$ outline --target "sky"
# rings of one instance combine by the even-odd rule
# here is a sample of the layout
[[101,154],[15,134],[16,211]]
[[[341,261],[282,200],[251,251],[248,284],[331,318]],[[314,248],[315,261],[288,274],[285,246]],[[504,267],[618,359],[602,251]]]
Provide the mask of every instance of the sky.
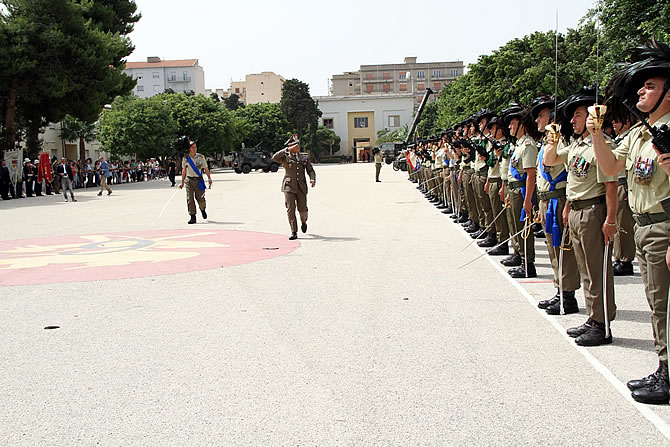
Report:
[[480,55],[489,54],[510,40],[538,31],[555,30],[557,10],[560,33],[576,26],[595,0],[565,0],[551,4],[527,0],[413,0],[358,1],[352,0],[319,1],[309,0],[239,0],[235,1],[205,0],[170,1],[162,0],[136,0],[141,17],[130,37],[136,48],[127,61],[145,61],[148,56],[157,56],[163,59],[198,59],[205,72],[205,84],[208,89],[229,88],[231,80],[243,80],[246,74],[271,71],[289,79],[295,78],[307,83],[313,96],[328,96],[328,79],[335,74],[358,70],[360,65],[402,63],[405,57],[416,56],[418,62],[464,61],[466,65],[477,61]]

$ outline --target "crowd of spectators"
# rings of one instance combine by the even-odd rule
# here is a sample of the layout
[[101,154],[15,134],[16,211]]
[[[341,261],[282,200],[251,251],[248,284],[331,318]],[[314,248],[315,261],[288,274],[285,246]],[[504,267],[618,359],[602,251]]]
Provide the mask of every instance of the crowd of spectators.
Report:
[[[38,182],[38,168],[39,160],[32,161],[26,158],[23,163],[22,178],[16,185],[9,178],[9,171],[0,173],[2,190],[2,200],[17,198],[47,195],[59,192],[60,186],[59,180],[55,174],[56,166],[61,162],[54,156],[51,161],[52,182]],[[152,158],[145,161],[132,159],[128,161],[114,160],[108,161],[109,168],[111,173],[108,183],[114,184],[131,183],[155,180],[166,177],[166,169],[157,159]],[[89,159],[73,161],[68,159],[67,163],[72,170],[73,178],[72,183],[74,189],[95,187],[99,188],[102,173],[98,165],[100,161]],[[169,161],[165,161],[166,166]]]

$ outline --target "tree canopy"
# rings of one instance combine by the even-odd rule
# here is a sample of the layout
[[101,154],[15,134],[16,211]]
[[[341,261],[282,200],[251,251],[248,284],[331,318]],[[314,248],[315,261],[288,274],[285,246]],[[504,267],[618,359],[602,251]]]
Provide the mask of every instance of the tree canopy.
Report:
[[296,79],[289,79],[283,84],[280,105],[282,111],[295,132],[301,140],[306,142],[307,149],[311,149],[309,143],[318,126],[318,119],[322,116],[322,112],[318,108],[318,103],[314,101],[309,92],[309,85]]
[[286,140],[291,134],[291,127],[288,121],[282,112],[279,104],[275,103],[259,103],[257,104],[251,104],[243,108],[238,109],[235,114],[243,122],[244,132],[244,137],[243,141],[247,147],[255,146],[261,143],[262,150],[274,151],[279,150],[283,145]]

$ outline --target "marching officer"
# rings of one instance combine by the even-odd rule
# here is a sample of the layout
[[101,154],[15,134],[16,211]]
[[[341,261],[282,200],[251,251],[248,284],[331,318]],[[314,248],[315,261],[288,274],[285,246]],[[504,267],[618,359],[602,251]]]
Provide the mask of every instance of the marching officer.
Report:
[[312,188],[316,186],[316,174],[307,155],[300,154],[300,143],[295,133],[286,143],[287,147],[276,152],[273,156],[273,160],[283,165],[284,171],[284,176],[281,189],[284,194],[287,212],[291,233],[288,240],[293,240],[297,239],[297,222],[295,214],[296,207],[299,213],[301,222],[301,230],[304,234],[307,230],[308,209],[307,204],[307,196],[308,190],[306,180],[306,173],[309,177]]
[[179,189],[182,189],[186,183],[187,206],[190,217],[188,224],[196,224],[196,210],[195,203],[197,200],[203,219],[207,219],[205,195],[206,188],[204,182],[203,170],[207,175],[211,189],[212,179],[205,157],[201,154],[197,153],[197,146],[194,141],[190,141],[189,153],[182,161],[182,180]]

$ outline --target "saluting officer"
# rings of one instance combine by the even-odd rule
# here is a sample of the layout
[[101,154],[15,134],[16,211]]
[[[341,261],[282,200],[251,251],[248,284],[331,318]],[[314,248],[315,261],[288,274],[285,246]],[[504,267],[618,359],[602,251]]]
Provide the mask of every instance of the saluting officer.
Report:
[[284,176],[281,189],[284,194],[288,218],[291,230],[291,234],[288,240],[293,240],[297,239],[297,223],[295,212],[297,207],[300,216],[301,224],[301,230],[304,234],[307,230],[308,209],[307,204],[307,196],[308,190],[306,180],[306,173],[310,179],[311,186],[315,188],[316,180],[316,175],[308,156],[304,154],[300,154],[300,142],[295,134],[286,142],[287,147],[275,153],[272,158],[283,166],[284,170]]
[[[661,201],[670,196],[670,181],[664,167],[667,163],[667,156],[660,156],[652,141],[652,135],[646,127],[640,126],[631,130],[612,153],[602,134],[594,132],[594,152],[604,172],[616,176],[622,169],[627,169],[628,200],[635,222],[635,242],[637,256],[648,302],[651,309],[653,334],[659,365],[657,371],[642,379],[629,381],[628,386],[635,400],[644,403],[667,404],[670,399],[670,386],[668,382],[667,323],[667,311],[670,276],[666,259],[670,242],[670,214],[665,213]],[[619,102],[632,97],[637,99],[636,108],[649,116],[648,123],[658,128],[670,123],[670,47],[654,42],[650,48],[637,49],[634,61],[615,75],[607,89]],[[589,129],[594,129],[594,121],[591,117],[586,123]]]

